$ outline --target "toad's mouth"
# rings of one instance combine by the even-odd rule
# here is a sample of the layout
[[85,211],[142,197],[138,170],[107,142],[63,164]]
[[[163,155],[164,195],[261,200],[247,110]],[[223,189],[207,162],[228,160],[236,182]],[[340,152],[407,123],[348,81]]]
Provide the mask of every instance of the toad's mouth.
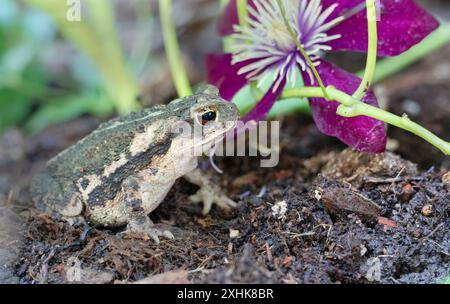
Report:
[[202,146],[204,149],[211,148],[216,145],[223,140],[224,137],[226,133],[234,129],[237,125],[237,121],[228,121],[223,123],[224,126],[225,127],[219,130],[215,130],[209,134],[208,134],[201,139],[194,141],[194,143],[193,147],[196,148]]

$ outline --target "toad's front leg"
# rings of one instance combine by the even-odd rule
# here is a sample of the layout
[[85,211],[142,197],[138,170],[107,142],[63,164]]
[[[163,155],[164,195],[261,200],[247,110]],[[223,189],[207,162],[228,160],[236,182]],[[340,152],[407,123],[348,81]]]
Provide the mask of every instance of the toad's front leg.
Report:
[[122,191],[128,225],[125,233],[129,232],[142,233],[146,234],[158,243],[160,236],[172,239],[174,238],[173,234],[170,231],[157,229],[147,215],[157,208],[162,201],[173,184],[173,182],[161,183],[157,183],[144,172],[133,176],[128,177],[122,184]]
[[217,185],[213,184],[209,178],[199,169],[196,169],[191,172],[183,176],[188,182],[198,185],[200,188],[197,193],[193,195],[189,198],[192,202],[196,203],[203,202],[203,214],[205,215],[209,213],[213,204],[217,205],[221,208],[227,210],[234,208],[238,205],[223,193]]

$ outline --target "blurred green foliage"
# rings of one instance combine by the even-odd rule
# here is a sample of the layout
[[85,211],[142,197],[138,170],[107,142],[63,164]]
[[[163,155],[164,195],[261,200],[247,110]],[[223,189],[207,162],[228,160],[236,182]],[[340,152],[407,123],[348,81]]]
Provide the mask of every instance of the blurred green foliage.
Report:
[[[66,121],[86,113],[104,116],[115,112],[122,114],[138,109],[139,105],[136,100],[138,88],[122,50],[115,27],[116,21],[111,0],[82,0],[81,20],[73,22],[67,18],[68,2],[60,0],[0,0],[0,133],[12,126],[19,126],[29,133],[38,132],[50,124]],[[141,70],[149,56],[150,46],[140,43],[140,51],[131,53],[130,66]],[[150,19],[151,11],[141,2],[137,6],[139,20]],[[69,67],[61,67],[60,61],[63,56],[69,56]],[[77,52],[66,51],[69,45],[76,48]]]
[[40,97],[44,96],[47,92],[46,84],[47,80],[47,76],[42,66],[38,64],[38,53],[42,47],[54,38],[55,34],[54,30],[49,19],[35,10],[31,10],[21,11],[17,2],[12,0],[0,0],[0,117],[0,132],[9,126],[22,124],[30,114],[33,106]]

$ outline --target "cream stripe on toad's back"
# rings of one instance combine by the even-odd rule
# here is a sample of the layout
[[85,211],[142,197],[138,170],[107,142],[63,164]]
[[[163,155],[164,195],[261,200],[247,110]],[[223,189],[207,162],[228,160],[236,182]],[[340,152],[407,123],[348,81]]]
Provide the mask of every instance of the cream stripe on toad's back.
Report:
[[97,187],[101,185],[102,182],[101,177],[108,177],[116,172],[115,171],[127,163],[127,159],[125,153],[120,153],[120,159],[114,162],[105,168],[103,174],[100,176],[93,174],[92,175],[84,176],[77,181],[77,185],[79,190],[82,195],[84,200],[88,198],[90,193]]
[[150,125],[146,128],[145,132],[137,134],[133,139],[129,148],[131,156],[135,156],[140,153],[142,153],[148,150],[149,146],[157,140],[158,136],[163,136],[163,132],[162,132],[161,128],[163,128],[164,120],[159,120]]
[[[85,176],[79,179],[78,178],[77,184],[79,192],[81,193],[84,201],[88,201],[89,195],[94,189],[102,184],[101,177],[93,174],[91,175]],[[83,185],[83,183],[86,183],[86,186]]]
[[111,164],[109,166],[105,167],[104,171],[103,176],[108,177],[112,174],[115,173],[116,170],[125,165],[128,161],[125,154],[123,153],[121,153],[118,161],[115,161]]

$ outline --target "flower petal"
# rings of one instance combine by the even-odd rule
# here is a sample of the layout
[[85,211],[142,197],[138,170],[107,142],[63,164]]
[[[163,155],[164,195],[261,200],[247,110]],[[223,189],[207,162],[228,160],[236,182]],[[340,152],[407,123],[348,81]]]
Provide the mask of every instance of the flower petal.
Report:
[[328,18],[328,20],[333,19],[340,15],[341,15],[350,10],[357,7],[358,5],[362,5],[362,3],[365,3],[365,0],[322,0],[321,2],[323,9],[324,10],[325,10],[330,6],[336,4],[337,4],[337,6],[332,13]]
[[207,74],[207,82],[214,85],[219,88],[220,95],[225,99],[231,100],[235,94],[247,84],[247,80],[245,74],[241,75],[237,75],[239,70],[249,62],[242,62],[233,65],[231,62],[232,58],[232,54],[208,54],[205,59],[205,63]]
[[[232,26],[239,24],[239,18],[237,6],[237,0],[229,0],[228,5],[224,8],[222,13],[218,20],[218,31],[221,36],[226,36],[231,35],[234,31]],[[247,0],[248,5],[254,7],[255,9],[254,0]]]
[[[322,98],[310,98],[310,104],[314,120],[320,131],[327,135],[336,137],[348,145],[355,148],[359,151],[373,153],[380,153],[385,150],[386,142],[386,131],[384,123],[375,119],[369,117],[363,116],[348,118],[340,116],[336,113],[339,103],[335,101],[327,101]],[[338,89],[349,94],[353,93],[359,85],[360,81],[358,77],[339,68],[325,61],[321,61],[320,65],[316,68],[320,74],[325,86],[333,85]],[[374,106],[378,106],[376,98],[372,91],[369,91],[362,100],[367,103]],[[311,85],[308,75],[304,73],[305,82]]]
[[[381,56],[396,56],[406,51],[422,40],[439,26],[439,22],[431,15],[420,6],[412,0],[381,0],[381,20],[377,22],[378,32],[378,54]],[[360,11],[337,25],[327,32],[328,35],[341,34],[341,38],[328,42],[334,51],[349,51],[366,52],[368,47],[366,11],[363,5]],[[366,0],[344,0],[339,2],[339,6],[336,10],[340,14],[344,14],[350,10],[352,6],[357,7]],[[332,4],[333,0],[322,0],[325,6]],[[336,15],[328,17],[331,18],[336,17]]]
[[277,80],[273,83],[262,99],[258,103],[242,120],[246,122],[253,120],[257,122],[261,121],[261,120],[265,119],[269,111],[270,111],[277,99],[281,94],[283,90],[286,83],[286,77],[283,77],[283,79],[276,89],[274,90]]
[[220,35],[223,36],[231,35],[233,32],[233,25],[238,24],[239,24],[239,20],[237,8],[237,0],[230,0],[226,7],[224,9],[221,16],[219,17],[218,24],[218,30]]

